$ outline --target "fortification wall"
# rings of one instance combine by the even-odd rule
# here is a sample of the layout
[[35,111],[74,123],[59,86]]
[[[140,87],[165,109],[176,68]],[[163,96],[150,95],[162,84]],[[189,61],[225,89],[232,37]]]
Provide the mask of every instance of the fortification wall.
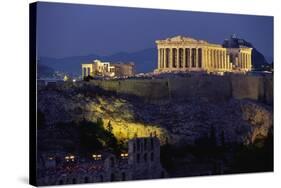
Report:
[[200,98],[207,101],[214,101],[216,102],[228,100],[232,97],[236,99],[249,99],[256,100],[272,104],[273,100],[273,83],[272,76],[233,75],[223,76],[199,75],[190,75],[189,77],[164,79],[146,80],[133,79],[129,80],[93,80],[92,83],[106,90],[116,91],[118,93],[135,95],[143,98],[149,101],[174,100]]
[[207,101],[222,101],[230,98],[231,96],[231,85],[229,84],[229,80],[227,77],[209,76],[204,76],[196,75],[198,76],[193,76],[185,78],[179,78],[169,79],[169,88],[171,99],[188,99],[199,98],[203,99]]
[[109,80],[105,81],[101,80],[96,80],[92,82],[96,85],[97,85],[106,90],[116,91],[118,93],[135,95],[139,97],[143,97],[145,99],[150,101],[153,100],[168,100],[169,98],[169,94],[168,81],[163,79],[163,80],[158,79],[160,80]]

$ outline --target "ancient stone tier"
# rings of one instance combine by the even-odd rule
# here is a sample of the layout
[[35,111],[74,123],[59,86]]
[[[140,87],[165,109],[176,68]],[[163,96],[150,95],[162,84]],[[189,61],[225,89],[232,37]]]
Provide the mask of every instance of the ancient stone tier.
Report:
[[218,72],[226,72],[239,71],[244,72],[251,71],[252,64],[251,60],[251,56],[252,48],[242,46],[238,48],[225,48],[218,44],[211,44],[206,41],[202,40],[198,40],[188,37],[178,36],[173,37],[164,40],[156,40],[157,47],[158,51],[158,65],[156,71],[159,72],[187,71],[195,71]]

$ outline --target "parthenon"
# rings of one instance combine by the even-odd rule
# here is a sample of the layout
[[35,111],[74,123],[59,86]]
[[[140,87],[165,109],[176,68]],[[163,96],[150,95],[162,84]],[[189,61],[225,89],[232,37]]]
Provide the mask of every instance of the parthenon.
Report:
[[189,37],[179,36],[174,37],[165,39],[166,40],[158,40],[156,41],[158,52],[158,65],[156,71],[159,72],[189,71],[195,71],[218,72],[230,72],[237,71],[244,72],[251,71],[252,64],[251,59],[252,48],[244,46],[240,46],[239,48],[225,48],[221,45],[208,43],[207,41],[201,40],[197,40]]

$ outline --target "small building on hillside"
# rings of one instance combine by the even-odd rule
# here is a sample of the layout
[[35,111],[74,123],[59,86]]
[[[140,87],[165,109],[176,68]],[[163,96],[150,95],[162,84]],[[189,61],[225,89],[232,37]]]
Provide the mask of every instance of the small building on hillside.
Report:
[[133,76],[135,71],[134,70],[134,63],[118,63],[114,64],[109,62],[103,62],[99,60],[94,60],[93,62],[86,64],[82,64],[82,78],[84,78],[88,76],[97,77],[95,76],[104,77],[124,77]]

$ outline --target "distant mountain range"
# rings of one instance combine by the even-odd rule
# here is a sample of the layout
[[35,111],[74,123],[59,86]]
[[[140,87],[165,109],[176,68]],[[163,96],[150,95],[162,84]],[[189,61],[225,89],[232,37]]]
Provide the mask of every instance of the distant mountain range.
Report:
[[55,70],[67,73],[75,74],[79,75],[81,72],[81,64],[84,63],[89,63],[96,59],[103,60],[101,61],[120,62],[134,62],[136,70],[138,73],[143,72],[148,72],[152,71],[156,68],[157,64],[157,49],[155,48],[149,48],[139,51],[130,53],[126,52],[122,52],[118,53],[108,56],[102,56],[94,54],[83,56],[78,56],[63,58],[56,58],[40,57],[39,60],[39,64],[41,64],[50,67]]
[[[157,48],[148,48],[146,49],[135,52],[130,53],[126,52],[120,52],[112,55],[106,56],[101,56],[96,54],[92,54],[84,56],[78,56],[63,58],[56,58],[40,57],[39,64],[46,66],[57,71],[76,75],[80,75],[81,71],[81,63],[89,63],[96,59],[104,61],[117,62],[135,62],[135,68],[137,73],[144,72],[150,72],[154,70],[157,66]],[[254,48],[253,49],[252,56],[253,64],[253,68],[259,68],[263,65],[267,65],[268,63],[272,63],[273,59],[272,57],[264,57],[264,55],[260,53],[257,49],[252,46],[252,44],[242,39],[230,39],[233,40],[229,42],[224,41],[223,46],[234,47],[242,45]]]
[[37,67],[37,75],[39,78],[42,77],[53,77],[54,73],[55,73],[54,69],[46,65],[39,63]]

